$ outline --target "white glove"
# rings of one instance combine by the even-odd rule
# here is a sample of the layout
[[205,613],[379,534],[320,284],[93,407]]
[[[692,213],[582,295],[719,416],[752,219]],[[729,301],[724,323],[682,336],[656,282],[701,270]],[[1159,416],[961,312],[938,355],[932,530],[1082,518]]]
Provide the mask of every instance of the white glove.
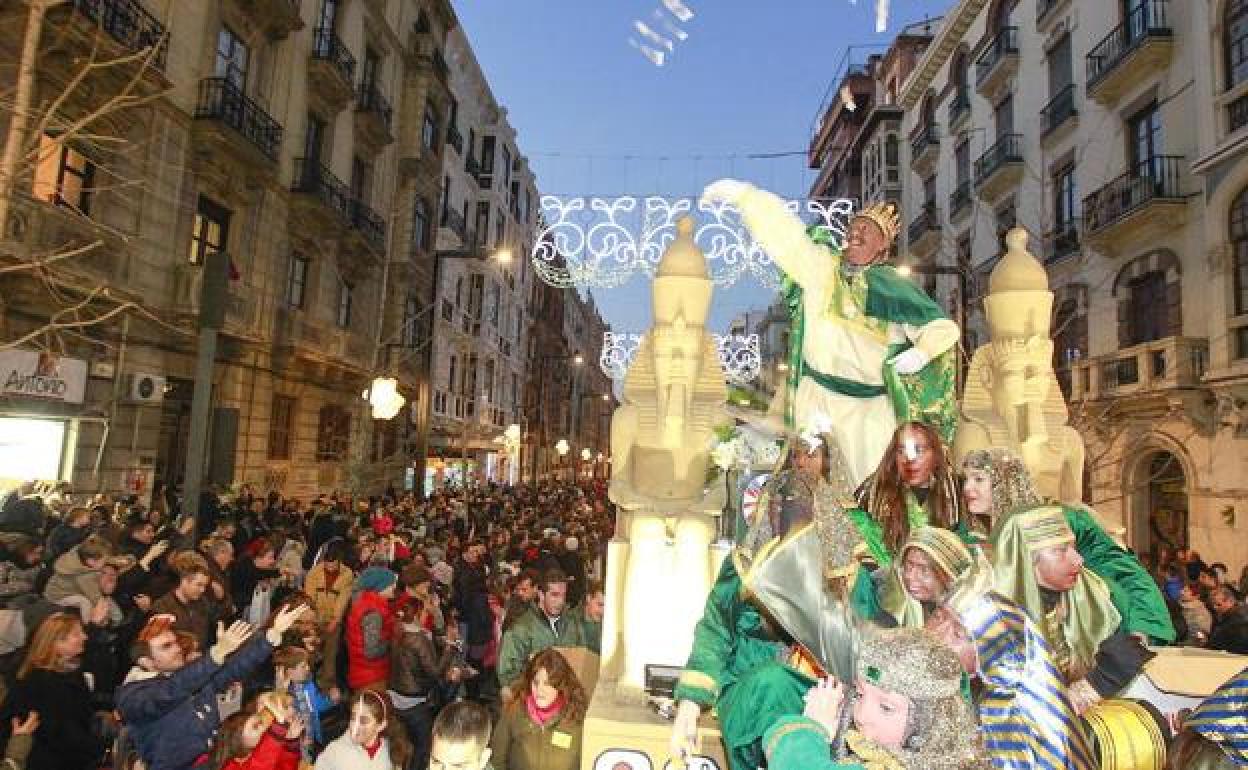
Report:
[[735,205],[752,186],[748,183],[733,179],[721,179],[706,186],[700,198],[700,204],[707,206],[719,203]]
[[697,723],[700,716],[701,708],[697,703],[689,700],[681,700],[678,704],[670,739],[669,751],[673,760],[686,758],[695,755],[697,747]]
[[910,375],[919,372],[931,361],[927,354],[917,348],[910,348],[895,356],[891,361],[896,372],[900,374]]

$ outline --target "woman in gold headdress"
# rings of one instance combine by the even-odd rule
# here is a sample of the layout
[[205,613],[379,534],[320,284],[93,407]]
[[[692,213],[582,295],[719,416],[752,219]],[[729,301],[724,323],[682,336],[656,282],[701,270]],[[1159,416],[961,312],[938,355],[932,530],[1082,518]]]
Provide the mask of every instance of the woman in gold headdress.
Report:
[[[1060,504],[1053,507],[1059,510],[1075,539],[1074,546],[1086,567],[1106,583],[1114,606],[1121,617],[1123,630],[1153,643],[1172,643],[1176,634],[1163,598],[1155,582],[1135,557],[1120,546],[1101,527],[1092,511],[1082,505]],[[1037,506],[1041,501],[1022,458],[1006,448],[991,448],[969,452],[963,462],[964,481],[962,495],[969,517],[987,531],[1012,512]]]
[[974,715],[961,694],[962,671],[955,655],[931,635],[917,628],[882,630],[862,640],[859,647],[855,681],[847,685],[829,678],[810,691],[803,716],[784,716],[765,734],[764,743],[770,769],[780,770],[980,770],[990,767],[979,741]]

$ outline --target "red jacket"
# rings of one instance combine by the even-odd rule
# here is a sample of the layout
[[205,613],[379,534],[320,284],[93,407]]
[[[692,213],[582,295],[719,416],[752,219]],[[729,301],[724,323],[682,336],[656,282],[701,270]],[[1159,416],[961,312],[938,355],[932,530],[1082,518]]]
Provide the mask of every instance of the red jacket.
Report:
[[224,766],[223,770],[297,770],[301,757],[298,741],[289,741],[285,739],[285,726],[275,725],[264,734],[254,750],[246,757],[233,759]]
[[[394,617],[389,602],[375,591],[364,591],[354,599],[348,612],[344,629],[348,655],[348,684],[353,691],[377,682],[387,682],[389,675],[390,663],[389,644],[393,637]],[[370,658],[366,657],[362,622],[366,615],[376,612],[382,617],[382,638],[387,645],[380,657]]]

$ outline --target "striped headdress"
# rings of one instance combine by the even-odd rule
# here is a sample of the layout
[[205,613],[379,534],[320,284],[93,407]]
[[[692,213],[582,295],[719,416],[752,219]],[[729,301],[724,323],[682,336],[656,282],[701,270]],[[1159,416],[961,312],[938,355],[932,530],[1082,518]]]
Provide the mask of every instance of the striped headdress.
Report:
[[1248,669],[1245,669],[1217,690],[1198,707],[1189,718],[1184,726],[1218,745],[1232,762],[1239,767],[1248,767]]
[[986,748],[993,766],[1002,770],[1095,770],[1097,766],[1082,726],[1071,707],[1061,675],[1056,668],[1043,635],[1018,605],[992,590],[992,570],[978,553],[977,564],[957,582],[946,605],[959,619],[975,643],[978,659],[978,672],[983,688],[977,704]]

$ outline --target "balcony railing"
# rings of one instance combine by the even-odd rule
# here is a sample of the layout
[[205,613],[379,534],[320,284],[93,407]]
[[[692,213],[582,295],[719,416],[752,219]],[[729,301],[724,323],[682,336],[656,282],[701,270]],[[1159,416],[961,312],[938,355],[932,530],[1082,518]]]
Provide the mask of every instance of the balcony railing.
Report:
[[949,210],[951,219],[960,215],[964,210],[970,206],[972,200],[971,185],[969,181],[964,181],[958,185],[950,195],[949,202]]
[[475,177],[481,173],[481,167],[479,161],[470,153],[465,158],[465,170],[471,175]]
[[276,160],[282,139],[283,128],[262,108],[247,96],[234,84],[225,78],[207,78],[200,81],[195,118],[217,120],[233,129],[257,148],[271,160]]
[[462,134],[454,124],[448,126],[447,137],[447,143],[453,147],[457,153],[462,155],[464,142]]
[[940,230],[940,212],[934,202],[928,202],[923,204],[919,214],[910,223],[908,229],[908,243],[912,246],[929,233]]
[[1233,132],[1245,126],[1248,126],[1248,93],[1227,104],[1228,126],[1228,131]]
[[1169,20],[1169,0],[1142,0],[1131,8],[1125,21],[1113,30],[1094,46],[1086,58],[1087,86],[1089,90],[1093,89],[1098,81],[1114,70],[1118,65],[1147,40],[1159,38],[1170,39],[1174,35]]
[[313,158],[295,158],[292,192],[308,194],[313,196],[347,222],[351,221],[351,198],[349,188],[331,172],[322,166]]
[[1075,85],[1072,83],[1060,90],[1042,110],[1042,135],[1047,136],[1078,114],[1075,107]]
[[350,210],[352,227],[359,231],[370,244],[378,249],[383,249],[385,244],[385,221],[365,203],[356,199],[351,201]]
[[329,62],[346,81],[353,82],[356,60],[341,39],[336,35],[332,29],[323,27],[315,30],[312,53],[312,58]]
[[1085,227],[1088,232],[1096,232],[1153,201],[1164,200],[1176,201],[1183,199],[1181,177],[1184,160],[1183,156],[1156,156],[1137,163],[1134,167],[1085,198],[1083,203]]
[[155,48],[152,64],[163,70],[167,51],[166,28],[136,0],[74,0],[73,5],[76,9],[125,47],[133,51]]
[[1059,224],[1056,230],[1051,234],[1051,248],[1050,261],[1056,261],[1075,253],[1079,250],[1079,233],[1074,221]]
[[1084,399],[1120,395],[1156,392],[1199,385],[1208,369],[1208,341],[1204,339],[1174,336],[1136,345],[1109,355],[1073,362],[1072,368],[1076,374],[1074,399]]
[[1059,5],[1064,0],[1037,0],[1036,7],[1036,20],[1038,23],[1045,19],[1053,9]]
[[459,212],[450,208],[446,208],[442,213],[440,225],[450,230],[458,236],[463,241],[466,235],[466,223],[463,215]]
[[356,111],[376,114],[381,120],[387,132],[391,131],[393,112],[392,107],[379,88],[375,83],[362,83],[357,91],[356,102]]
[[939,128],[934,124],[930,124],[922,127],[918,134],[913,137],[911,141],[911,161],[917,163],[927,150],[939,146]]
[[1022,162],[1022,136],[1018,134],[1005,134],[976,160],[975,167],[976,182],[980,185],[999,169],[1008,164]]
[[964,117],[969,115],[970,109],[970,99],[964,88],[954,95],[948,110],[948,122],[951,128],[960,120]]
[[435,74],[441,82],[446,83],[449,76],[449,67],[440,49],[435,49],[432,54],[432,66]]
[[977,84],[983,84],[992,74],[1000,63],[1008,56],[1018,55],[1018,28],[1010,26],[1002,28],[993,39],[976,61]]

